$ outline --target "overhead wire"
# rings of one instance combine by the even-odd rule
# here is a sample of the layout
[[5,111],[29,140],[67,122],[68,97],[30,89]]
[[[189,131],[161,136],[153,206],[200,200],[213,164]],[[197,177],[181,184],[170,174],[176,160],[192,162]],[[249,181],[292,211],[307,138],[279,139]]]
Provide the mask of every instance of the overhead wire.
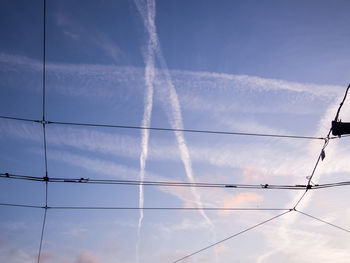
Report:
[[0,118],[1,119],[15,120],[20,121],[31,122],[40,123],[43,121],[41,120],[31,119],[27,118],[23,118],[17,117],[7,116],[1,115]]
[[194,252],[172,262],[172,263],[176,263],[182,261],[186,259],[202,252],[206,250],[224,242],[240,235],[265,224],[282,216],[293,211],[293,209],[289,209],[289,210],[285,212],[273,217],[255,225],[237,233],[223,239],[207,246]]
[[4,203],[0,203],[0,206],[17,207],[42,209],[61,210],[157,210],[159,211],[164,210],[169,211],[173,210],[182,211],[195,211],[199,210],[216,211],[290,211],[290,208],[270,208],[248,207],[205,207],[201,208],[197,207],[132,207],[110,206],[46,206],[30,205],[24,204]]
[[[104,124],[92,123],[70,122],[54,121],[46,120],[45,123],[48,124],[75,126],[95,127],[100,128],[108,128],[129,129],[148,130],[159,131],[176,132],[199,133],[207,134],[228,135],[244,136],[265,137],[281,138],[294,139],[321,140],[325,139],[324,137],[310,136],[288,135],[279,134],[257,133],[242,132],[224,131],[207,130],[191,129],[180,129],[157,127],[150,127],[136,126],[124,125]],[[14,117],[1,115],[0,119],[5,119],[23,121],[38,123],[42,123],[42,120],[30,119]],[[339,137],[332,137],[329,139],[334,139]]]
[[[325,141],[321,150],[320,154],[319,154],[316,162],[314,166],[310,176],[308,178],[307,187],[306,185],[305,190],[301,197],[299,198],[294,207],[295,208],[296,208],[306,195],[306,194],[312,187],[312,186],[311,182],[314,175],[322,157],[324,153],[324,151],[328,144],[329,140],[325,140]],[[331,131],[331,129],[328,134],[328,137]]]
[[[303,194],[296,204],[293,209],[277,208],[230,208],[208,207],[199,209],[206,210],[257,211],[263,210],[266,211],[275,211],[280,210],[285,212],[246,229],[194,252],[173,262],[174,263],[181,261],[219,244],[251,230],[269,222],[290,212],[295,211],[309,217],[344,231],[350,232],[350,230],[343,228],[298,210],[296,208],[305,196],[308,190],[350,185],[350,182],[342,182],[314,185],[311,184],[313,177],[328,144],[331,139],[339,138],[330,136],[331,129],[326,137],[304,136],[260,133],[237,132],[208,130],[186,129],[179,129],[156,127],[148,127],[124,125],[71,122],[51,121],[47,120],[45,115],[46,103],[46,90],[45,86],[46,80],[46,0],[43,0],[43,58],[42,109],[43,115],[42,120],[38,120],[6,116],[0,116],[1,119],[5,119],[39,123],[42,124],[43,130],[45,173],[45,177],[21,176],[9,175],[8,173],[0,175],[0,177],[45,182],[45,206],[41,206],[21,204],[0,203],[0,206],[31,208],[39,208],[44,209],[44,212],[37,263],[40,263],[41,252],[46,222],[47,209],[88,209],[93,210],[97,209],[112,210],[136,210],[140,209],[147,210],[198,210],[198,207],[145,207],[141,208],[137,207],[106,207],[78,206],[48,206],[48,182],[55,182],[85,183],[106,184],[146,185],[165,186],[209,187],[242,188],[286,189],[305,190]],[[46,127],[47,124],[95,127],[148,130],[161,131],[182,132],[226,135],[249,136],[283,138],[296,139],[325,140],[320,154],[309,177],[307,185],[267,185],[269,184],[255,185],[225,184],[193,183],[145,181],[109,180],[86,179],[82,178],[78,179],[62,178],[48,178]],[[336,113],[335,121],[337,121],[342,107],[346,99],[350,84]],[[348,137],[347,135],[342,137]]]
[[[241,189],[258,189],[291,190],[304,190],[308,185],[286,185],[264,184],[247,184],[225,183],[216,183],[200,182],[192,183],[186,182],[164,181],[147,181],[133,180],[111,179],[104,179],[82,178],[71,178],[49,177],[51,178],[41,177],[29,176],[6,173],[0,173],[0,178],[4,178],[22,180],[41,182],[64,183],[92,184],[120,185],[136,185],[168,187],[188,187],[211,188],[218,188]],[[319,189],[335,187],[346,186],[350,185],[350,181],[341,182],[322,184],[313,185],[308,188],[312,189]]]
[[[293,208],[288,211],[283,213],[263,222],[252,227],[235,234],[217,242],[203,248],[192,253],[172,262],[173,263],[179,262],[183,260],[193,256],[221,243],[248,231],[268,222],[287,213],[294,211],[296,211],[312,218],[319,221],[345,231],[348,232],[350,231],[323,220],[302,212],[296,209],[296,208],[305,196],[309,189],[313,187],[311,183],[316,170],[321,159],[323,160],[325,156],[325,152],[324,151],[328,144],[330,139],[330,134],[332,130],[332,128],[331,128],[328,133],[327,137],[324,138],[324,143],[315,165],[310,176],[308,178],[308,183],[305,188],[305,190],[303,194],[299,200],[297,202]],[[338,109],[335,119],[335,121],[338,119],[341,107],[342,107],[347,95],[350,85],[349,85],[347,89],[343,99]]]
[[37,262],[40,263],[41,254],[44,234],[46,222],[48,205],[48,174],[47,155],[47,151],[46,128],[47,123],[45,114],[46,106],[46,0],[43,0],[43,58],[42,67],[43,65],[42,72],[43,70],[42,79],[42,112],[43,114],[41,123],[43,128],[43,139],[44,155],[45,177],[44,176],[45,184],[45,203],[43,219],[41,232],[39,249],[38,254]]
[[0,203],[0,206],[15,207],[30,208],[45,208],[44,206],[30,205],[22,204],[6,203]]
[[316,217],[304,212],[298,210],[294,210],[297,212],[313,219],[319,221],[323,223],[331,226],[335,228],[339,229],[348,233],[350,233],[350,230],[344,228],[336,225],[332,223],[326,221],[322,219]]
[[350,88],[350,83],[347,88],[344,96],[343,99],[338,108],[334,121],[338,121],[339,116],[340,112],[341,109],[346,99],[348,92]]
[[[325,149],[328,145],[330,139],[330,135],[332,131],[332,126],[324,140],[324,144],[323,145],[320,153],[314,166],[310,176],[308,177],[308,181],[307,186],[304,193],[302,195],[298,200],[295,205],[294,208],[296,208],[300,203],[306,195],[308,191],[311,188],[312,184],[311,186],[312,179],[318,166],[320,162],[321,159],[322,161],[325,157]],[[340,104],[338,108],[337,112],[335,116],[334,121],[337,121],[339,117],[340,111],[346,99],[348,92],[350,88],[350,84],[349,84],[345,92],[343,99]]]

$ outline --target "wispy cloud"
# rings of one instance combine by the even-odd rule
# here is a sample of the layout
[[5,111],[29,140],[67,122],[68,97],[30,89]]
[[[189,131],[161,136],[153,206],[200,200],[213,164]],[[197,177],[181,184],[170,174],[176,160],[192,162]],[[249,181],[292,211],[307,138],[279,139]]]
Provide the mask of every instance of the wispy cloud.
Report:
[[[346,250],[333,248],[329,246],[328,236],[320,233],[316,230],[315,232],[295,230],[300,219],[307,220],[301,216],[303,215],[296,214],[284,218],[277,225],[278,235],[272,238],[267,238],[273,248],[259,257],[257,262],[259,263],[268,262],[270,258],[278,254],[289,255],[286,262],[293,262],[297,259],[291,255],[297,255],[307,247],[310,253],[310,249],[314,251],[319,259],[313,257],[312,261],[326,260],[324,258],[330,258],[327,260],[341,262],[347,254]],[[331,141],[329,146],[326,150],[328,158],[326,156],[325,162],[321,162],[318,167],[313,178],[313,182],[317,182],[327,173],[331,172],[330,168],[333,172],[334,166],[327,165],[328,159],[332,159],[339,154],[336,141]],[[329,106],[319,122],[318,133],[326,135],[330,127],[330,123],[334,116],[338,107],[338,103],[342,98],[342,94],[337,98],[337,102]],[[321,149],[320,145],[313,143],[309,143],[309,149],[313,154],[304,159],[304,163],[310,163],[310,173]],[[316,201],[315,198],[320,193],[309,191],[298,207],[301,211],[306,211]],[[301,195],[296,195],[291,200],[289,206],[293,207],[299,199]],[[339,171],[347,168],[343,166],[345,160],[340,161],[337,157],[337,166],[343,168],[338,170]],[[328,212],[322,211],[324,209],[319,209],[321,215],[326,216]],[[342,113],[348,115],[350,112],[348,108]],[[327,199],[331,199],[333,197],[327,194]],[[313,222],[313,224],[319,226],[319,222]]]
[[[223,203],[224,203],[224,208],[240,207],[245,206],[251,206],[252,203],[262,202],[264,198],[263,196],[255,193],[249,192],[245,192],[235,195],[230,195],[226,197]],[[221,215],[226,215],[230,214],[230,211],[225,211],[225,210],[220,212]]]
[[[166,87],[168,80],[167,76],[171,78],[172,85],[178,89],[178,96],[184,109],[195,111],[204,111],[217,113],[230,112],[247,112],[258,113],[281,112],[302,114],[319,111],[319,107],[315,107],[315,105],[333,102],[343,91],[343,87],[332,85],[321,85],[291,82],[275,79],[270,79],[253,76],[245,76],[226,74],[220,74],[213,72],[198,72],[171,70],[166,73],[166,69],[155,67],[158,94],[157,102],[167,98],[170,92]],[[95,64],[64,64],[47,62],[47,70],[51,90],[63,94],[88,98],[101,99],[124,96],[138,96],[144,88],[144,68]],[[31,59],[26,57],[0,53],[0,72],[41,72],[42,68],[41,61]],[[261,103],[257,104],[250,98],[256,96],[262,96],[263,92],[267,92],[276,98],[276,92],[280,92],[279,100],[275,100],[273,108],[269,103],[265,105]],[[214,97],[219,101],[215,104],[209,99]],[[247,101],[242,105],[242,99]],[[5,75],[3,81],[7,81]]]
[[190,231],[188,230],[194,231],[199,229],[204,230],[207,226],[206,222],[198,222],[197,220],[193,220],[186,218],[179,223],[174,225],[175,224],[172,225],[164,224],[160,226],[160,229],[168,234],[172,234],[177,231]]
[[96,179],[102,175],[106,175],[111,177],[115,177],[123,179],[133,180],[137,180],[139,173],[137,169],[118,164],[114,162],[103,160],[96,158],[92,158],[66,152],[52,150],[48,153],[49,159],[57,160],[71,165],[80,167],[90,172],[96,173]]
[[95,27],[91,26],[88,29],[84,26],[75,18],[66,11],[68,10],[60,10],[55,13],[55,18],[56,26],[60,28],[65,35],[70,39],[77,42],[84,42],[84,45],[92,45],[96,47],[115,62],[119,62],[126,59],[125,53],[121,49],[111,38],[111,37],[102,31]]
[[[269,141],[257,141],[253,143],[247,143],[241,144],[234,142],[230,145],[225,141],[213,144],[212,142],[198,144],[194,143],[188,149],[193,161],[198,164],[204,164],[208,166],[224,168],[235,168],[243,170],[238,174],[234,172],[236,175],[234,180],[237,180],[237,175],[242,176],[243,181],[252,180],[261,183],[272,176],[280,177],[291,176],[305,176],[309,164],[304,162],[306,155],[313,157],[315,152],[319,151],[320,143],[316,144],[307,153],[303,149],[303,142],[291,142],[285,141],[273,142],[279,147],[270,147]],[[137,159],[139,155],[139,138],[127,135],[121,135],[117,133],[90,129],[52,126],[48,126],[47,131],[47,137],[49,145],[62,149],[68,147],[72,150],[76,149],[86,151],[92,153],[99,153],[104,154],[107,159],[115,156],[133,159]],[[40,126],[36,124],[24,123],[2,120],[0,123],[0,131],[3,135],[40,142],[42,141],[42,137]],[[164,161],[177,162],[181,155],[175,144],[159,138],[154,138],[149,146],[148,153],[148,158],[155,162]],[[336,168],[340,171],[348,171],[348,166],[339,164]],[[206,180],[211,181],[216,178],[206,178]],[[286,159],[288,156],[293,156],[293,159]],[[255,179],[251,177],[253,172],[255,174]],[[253,171],[248,167],[255,167]],[[220,175],[216,173],[216,177]]]

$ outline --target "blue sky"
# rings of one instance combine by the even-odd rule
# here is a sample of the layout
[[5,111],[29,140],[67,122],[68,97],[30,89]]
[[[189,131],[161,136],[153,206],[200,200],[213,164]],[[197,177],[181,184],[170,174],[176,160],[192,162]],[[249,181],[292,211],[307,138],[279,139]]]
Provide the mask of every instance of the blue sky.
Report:
[[[46,60],[46,118],[51,121],[104,123],[124,125],[316,136],[326,136],[349,81],[350,56],[348,50],[350,39],[347,1],[141,1],[63,1],[47,0]],[[319,141],[181,133],[124,129],[61,126],[50,123],[46,128],[49,177],[259,184],[306,184],[323,143]],[[88,210],[49,210],[47,216],[41,262],[63,263],[140,262],[171,262],[201,248],[277,215],[277,211],[186,211]],[[293,212],[184,261],[201,262],[346,262],[350,255],[349,234]],[[211,189],[49,183],[48,202],[52,206],[191,207],[212,207],[291,208],[301,196],[301,191],[229,189]],[[37,119],[42,119],[42,1],[17,1],[2,1],[0,11],[0,115]],[[1,172],[34,176],[44,176],[43,134],[41,124],[0,119]],[[43,210],[1,206],[0,211],[0,261],[17,263],[37,261]],[[301,210],[348,229],[350,213],[347,203],[349,194],[346,188],[309,191],[300,206]],[[331,140],[326,150],[326,158],[319,166],[313,179],[314,184],[347,181],[350,144],[346,138]],[[0,202],[39,205],[44,203],[45,187],[43,183],[0,179]],[[339,118],[346,122],[350,113],[349,103],[345,103]]]

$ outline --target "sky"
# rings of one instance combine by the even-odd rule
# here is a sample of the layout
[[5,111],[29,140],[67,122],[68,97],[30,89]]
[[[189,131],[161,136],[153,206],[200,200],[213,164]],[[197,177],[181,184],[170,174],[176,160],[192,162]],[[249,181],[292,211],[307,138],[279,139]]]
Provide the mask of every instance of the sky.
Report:
[[[91,123],[169,128],[326,137],[349,82],[350,70],[350,36],[348,14],[350,3],[346,1],[298,1],[131,0],[103,1],[81,0],[47,0],[46,21],[45,118],[50,121]],[[292,208],[304,192],[299,190],[237,189],[78,184],[49,182],[48,187],[48,206],[122,207],[143,208],[161,207],[194,208],[199,210],[82,210],[48,209],[40,259],[41,263],[129,263],[172,262],[278,215],[284,211],[208,211],[200,208]],[[323,140],[295,139],[93,127],[47,124],[46,130],[48,177],[161,181],[193,183],[197,182],[243,184],[306,184],[323,145]],[[293,211],[190,257],[181,262],[249,263],[308,262],[347,262],[350,255],[349,233]],[[43,1],[3,0],[0,4],[0,116],[6,116],[41,120],[43,115]],[[42,124],[0,118],[0,173],[43,177],[45,172]],[[0,261],[12,263],[37,262],[44,210],[0,205]],[[346,229],[350,229],[349,190],[345,187],[309,190],[298,206],[299,210]],[[320,162],[311,181],[315,184],[349,181],[350,139],[343,137],[330,140],[325,152],[327,157]],[[0,178],[0,203],[45,206],[45,183]],[[350,102],[346,101],[338,117],[345,122],[350,120]]]

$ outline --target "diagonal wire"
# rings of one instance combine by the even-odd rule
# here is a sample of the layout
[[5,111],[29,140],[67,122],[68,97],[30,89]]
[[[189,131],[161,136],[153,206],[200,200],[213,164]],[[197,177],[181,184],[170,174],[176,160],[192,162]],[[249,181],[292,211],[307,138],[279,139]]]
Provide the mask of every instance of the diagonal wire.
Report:
[[[324,151],[327,146],[329,142],[331,131],[332,133],[332,128],[330,128],[330,129],[326,137],[325,137],[323,146],[316,162],[313,169],[311,174],[309,177],[307,186],[305,190],[305,191],[301,197],[297,202],[294,207],[294,209],[296,208],[306,195],[311,186],[311,182],[317,168],[319,164],[320,160],[324,158]],[[337,121],[340,113],[340,111],[346,99],[348,91],[350,88],[350,84],[349,84],[344,95],[343,99],[338,108],[334,121]]]
[[324,223],[333,227],[349,233],[350,233],[350,230],[344,228],[336,225],[332,223],[326,221],[311,215],[304,212],[298,211],[300,210],[294,210],[297,212],[313,219]]
[[339,118],[340,111],[346,99],[347,95],[348,92],[350,88],[350,84],[349,84],[346,90],[345,94],[341,103],[340,104],[335,117],[334,121],[338,121],[338,116]]
[[[304,192],[295,205],[294,208],[296,208],[303,199],[308,191],[308,190],[312,188],[311,182],[314,175],[322,157],[324,153],[324,151],[327,146],[329,142],[329,141],[327,138],[324,143],[320,153],[314,166],[311,175],[309,177],[307,185]],[[328,138],[329,137],[331,130],[330,130],[328,134]]]
[[217,245],[242,234],[251,230],[267,223],[284,215],[293,211],[293,209],[288,209],[288,211],[273,217],[269,219],[255,225],[237,233],[230,236],[217,242],[216,242],[205,247],[192,253],[181,258],[172,262],[173,263],[179,262],[193,256],[202,252]]

